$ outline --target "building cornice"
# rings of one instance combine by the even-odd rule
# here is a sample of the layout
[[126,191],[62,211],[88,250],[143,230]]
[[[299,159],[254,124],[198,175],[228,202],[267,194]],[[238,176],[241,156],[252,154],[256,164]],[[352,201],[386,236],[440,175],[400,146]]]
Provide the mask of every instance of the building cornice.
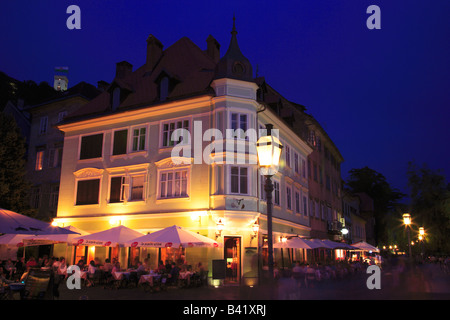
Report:
[[137,120],[144,118],[153,117],[161,115],[168,114],[190,110],[194,108],[205,107],[209,107],[211,103],[211,95],[205,95],[199,97],[166,103],[154,106],[150,106],[106,115],[99,116],[94,118],[67,123],[64,123],[57,126],[58,129],[66,133],[87,129],[116,124]]

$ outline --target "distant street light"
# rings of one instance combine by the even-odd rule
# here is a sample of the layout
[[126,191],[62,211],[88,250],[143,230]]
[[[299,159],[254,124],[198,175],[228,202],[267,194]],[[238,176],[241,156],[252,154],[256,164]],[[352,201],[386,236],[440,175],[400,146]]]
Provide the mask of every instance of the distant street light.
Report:
[[405,213],[404,215],[403,213],[403,221],[407,229],[408,239],[409,252],[409,256],[410,260],[412,258],[411,247],[410,230],[411,220],[411,216],[409,213]]
[[420,227],[419,230],[419,234],[418,239],[420,240],[421,248],[421,254],[423,260],[424,252],[424,246],[423,242],[425,235],[424,227]]

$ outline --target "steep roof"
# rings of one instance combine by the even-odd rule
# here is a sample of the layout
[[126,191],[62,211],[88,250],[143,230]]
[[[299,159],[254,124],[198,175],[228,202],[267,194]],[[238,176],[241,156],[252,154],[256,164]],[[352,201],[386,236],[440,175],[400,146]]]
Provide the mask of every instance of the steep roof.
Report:
[[67,117],[68,122],[76,121],[81,118],[112,112],[111,103],[112,88],[118,87],[122,89],[126,90],[125,98],[121,99],[117,112],[144,106],[149,106],[161,103],[158,91],[160,78],[164,75],[169,76],[171,83],[171,89],[166,100],[174,100],[189,96],[204,94],[212,91],[210,84],[214,76],[215,63],[212,58],[185,36],[162,52],[162,55],[155,67],[150,72],[145,64],[134,71],[131,71],[122,78],[116,77],[111,83],[108,89],[91,101]]
[[27,107],[26,110],[37,108],[58,101],[63,100],[74,97],[82,97],[88,100],[92,100],[100,94],[100,91],[94,86],[83,81],[65,91],[55,91],[54,95],[48,99],[38,104]]
[[233,18],[233,28],[231,32],[232,36],[228,49],[224,56],[221,58],[216,67],[216,72],[215,79],[228,78],[254,82],[253,75],[252,66],[250,62],[242,53],[239,47],[237,39],[237,33],[235,25],[235,18]]

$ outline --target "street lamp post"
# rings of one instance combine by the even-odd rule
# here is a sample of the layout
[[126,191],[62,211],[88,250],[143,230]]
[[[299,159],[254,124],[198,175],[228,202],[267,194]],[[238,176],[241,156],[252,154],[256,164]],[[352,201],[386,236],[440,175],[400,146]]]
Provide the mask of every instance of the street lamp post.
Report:
[[412,258],[411,247],[410,230],[411,220],[411,216],[409,213],[405,213],[404,215],[403,213],[403,221],[407,229],[408,239],[409,252],[409,256],[410,260]]
[[259,161],[260,171],[265,178],[265,182],[264,189],[266,193],[267,209],[267,220],[268,242],[268,256],[269,278],[271,282],[274,276],[273,246],[272,214],[273,205],[272,194],[274,187],[271,178],[278,170],[282,147],[281,143],[277,137],[272,135],[273,124],[266,124],[266,136],[260,137],[257,143],[258,163]]

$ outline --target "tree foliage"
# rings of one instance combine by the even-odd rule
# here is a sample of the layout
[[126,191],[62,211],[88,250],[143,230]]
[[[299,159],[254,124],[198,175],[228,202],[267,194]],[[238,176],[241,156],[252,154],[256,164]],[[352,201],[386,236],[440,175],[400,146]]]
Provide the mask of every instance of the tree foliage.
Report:
[[24,214],[30,214],[29,206],[27,202],[30,185],[25,179],[26,170],[25,167],[26,162],[25,157],[26,150],[24,137],[20,133],[20,131],[15,121],[11,116],[0,113],[0,202],[0,208],[11,210]]
[[449,185],[446,181],[445,177],[440,170],[432,170],[425,163],[419,168],[415,163],[410,162],[407,174],[408,176],[408,186],[410,191],[411,205],[411,213],[414,223],[417,228],[421,226],[425,228],[427,234],[426,239],[428,249],[437,253],[450,253],[450,247],[448,235],[450,234],[450,192]]
[[358,193],[363,192],[370,196],[374,202],[375,233],[376,241],[379,242],[387,242],[387,225],[391,217],[390,213],[394,211],[397,204],[405,195],[396,189],[392,188],[384,176],[380,173],[368,167],[365,167],[360,169],[353,169],[349,171],[350,176],[348,180],[345,184],[347,189],[352,193]]

